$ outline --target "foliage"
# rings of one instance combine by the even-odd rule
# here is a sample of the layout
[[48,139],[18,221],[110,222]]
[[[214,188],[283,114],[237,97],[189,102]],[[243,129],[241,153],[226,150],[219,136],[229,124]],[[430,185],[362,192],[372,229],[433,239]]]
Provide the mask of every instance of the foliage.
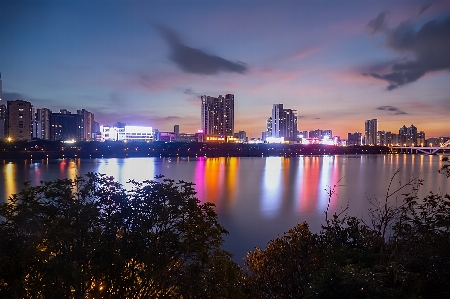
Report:
[[222,236],[228,232],[217,222],[217,216],[211,203],[200,204],[191,183],[181,181],[177,183],[161,176],[153,180],[141,182],[131,181],[132,189],[127,190],[112,178],[104,175],[90,173],[83,177],[43,182],[37,187],[27,183],[21,192],[12,196],[8,203],[0,204],[0,215],[5,218],[0,224],[0,298],[237,298],[242,297],[242,284],[244,277],[240,268],[231,259],[231,254],[220,248],[223,242]]
[[447,177],[448,178],[450,178],[450,160],[448,156],[442,158],[442,164],[443,162],[441,169],[439,171],[440,173],[444,173]]
[[[371,200],[374,205],[369,212],[369,220],[345,215],[335,215],[326,221],[319,233],[312,233],[306,223],[300,224],[282,236],[270,241],[266,249],[257,248],[247,254],[244,263],[248,270],[250,290],[254,298],[449,298],[450,280],[450,206],[450,195],[429,193],[425,198],[418,199],[417,191],[422,183],[419,178],[411,178],[407,183],[391,191],[392,182],[382,200]],[[402,200],[398,202],[398,197],[408,185],[411,191],[402,195]],[[329,196],[335,194],[330,190]]]

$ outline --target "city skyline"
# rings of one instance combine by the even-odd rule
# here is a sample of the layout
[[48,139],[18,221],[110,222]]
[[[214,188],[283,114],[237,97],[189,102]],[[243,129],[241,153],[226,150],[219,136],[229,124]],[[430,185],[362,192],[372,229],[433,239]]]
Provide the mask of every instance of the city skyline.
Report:
[[427,133],[427,137],[450,136],[450,104],[450,5],[448,1],[371,2],[331,1],[261,1],[168,2],[118,1],[111,2],[97,1],[3,1],[0,5],[0,38],[2,45],[0,63],[3,85],[3,105],[8,100],[23,99],[40,108],[48,108],[54,111],[85,109],[92,112],[99,123],[110,124],[120,121],[135,125],[146,125],[170,132],[177,123],[181,132],[196,132],[201,126],[201,96],[235,94],[235,131],[246,131],[249,138],[260,138],[274,103],[281,103],[298,112],[298,130],[330,129],[344,140],[348,133],[364,130],[364,120],[378,119],[380,130],[395,131],[405,125],[414,125]]

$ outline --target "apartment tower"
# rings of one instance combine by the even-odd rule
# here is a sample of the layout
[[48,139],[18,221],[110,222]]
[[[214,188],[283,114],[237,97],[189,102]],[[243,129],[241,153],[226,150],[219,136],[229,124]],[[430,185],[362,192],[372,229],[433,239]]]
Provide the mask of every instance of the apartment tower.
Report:
[[201,97],[202,104],[201,111],[201,123],[204,134],[218,135],[233,136],[234,132],[234,94],[226,94],[224,98],[221,94],[217,98],[205,95]]

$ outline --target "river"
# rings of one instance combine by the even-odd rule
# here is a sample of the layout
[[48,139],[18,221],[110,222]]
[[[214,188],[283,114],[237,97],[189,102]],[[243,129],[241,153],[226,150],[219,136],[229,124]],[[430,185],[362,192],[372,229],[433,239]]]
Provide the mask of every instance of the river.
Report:
[[[392,179],[391,190],[396,189],[412,177],[419,176],[425,181],[419,192],[424,197],[429,191],[446,193],[450,193],[450,180],[437,172],[441,165],[441,156],[427,155],[396,154],[394,155],[353,155],[284,157],[212,158],[155,158],[32,160],[9,162],[0,160],[0,202],[5,202],[11,194],[19,192],[25,180],[35,185],[42,181],[73,177],[91,172],[98,172],[113,176],[126,187],[129,179],[140,181],[150,179],[160,174],[172,179],[194,182],[198,197],[202,202],[209,201],[215,203],[220,223],[231,233],[225,237],[224,249],[231,251],[239,264],[247,252],[257,247],[264,248],[268,241],[282,234],[299,223],[307,221],[313,231],[318,231],[324,222],[329,199],[328,191],[335,189],[330,201],[330,214],[341,211],[348,206],[347,214],[367,218],[367,211],[371,206],[370,202],[381,198],[386,194],[392,177],[399,170],[398,174]],[[402,199],[400,194],[389,199],[393,203]]]

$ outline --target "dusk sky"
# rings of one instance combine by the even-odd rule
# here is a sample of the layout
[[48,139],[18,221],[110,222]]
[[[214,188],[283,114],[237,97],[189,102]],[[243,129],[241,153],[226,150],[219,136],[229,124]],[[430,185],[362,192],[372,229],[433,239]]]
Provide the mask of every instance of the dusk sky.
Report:
[[67,109],[75,114],[77,109],[87,109],[95,114],[95,120],[102,125],[111,125],[119,121],[132,125],[148,125],[163,131],[172,131],[175,124],[180,124],[180,132],[196,132],[200,127],[201,104],[200,95],[216,96],[231,93],[235,95],[235,131],[245,130],[248,137],[260,138],[274,103],[283,103],[285,107],[298,110],[298,130],[330,129],[344,140],[349,132],[364,131],[364,120],[378,118],[378,129],[398,133],[399,127],[414,125],[428,137],[450,136],[450,1],[288,1],[284,0],[188,1],[108,1],[104,0],[76,1],[18,1],[0,0],[0,68],[3,84],[3,104],[8,100],[22,99],[30,101],[36,108]]

